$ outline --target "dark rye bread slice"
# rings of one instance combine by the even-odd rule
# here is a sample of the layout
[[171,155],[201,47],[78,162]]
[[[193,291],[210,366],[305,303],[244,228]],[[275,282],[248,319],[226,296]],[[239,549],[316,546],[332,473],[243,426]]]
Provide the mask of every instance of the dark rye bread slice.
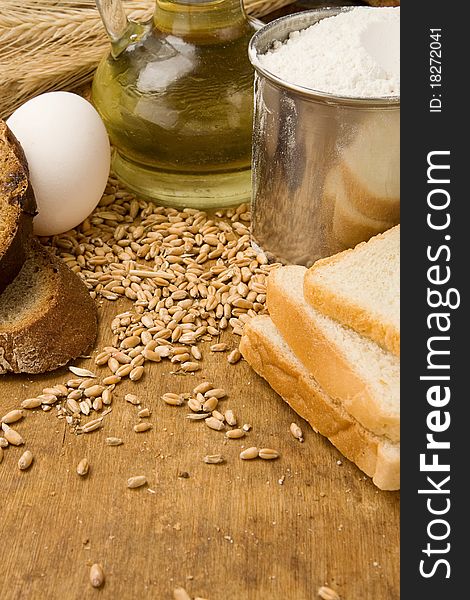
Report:
[[33,238],[27,258],[19,274],[0,296],[0,373],[12,372],[39,373],[55,369],[86,352],[95,340],[97,332],[97,311],[95,302],[91,299],[85,285],[65,264]]
[[33,217],[36,213],[36,204],[32,187],[29,181],[29,174],[26,159],[20,144],[5,123],[0,119],[0,292],[13,280],[20,270],[26,258],[26,254],[32,234],[32,225]]

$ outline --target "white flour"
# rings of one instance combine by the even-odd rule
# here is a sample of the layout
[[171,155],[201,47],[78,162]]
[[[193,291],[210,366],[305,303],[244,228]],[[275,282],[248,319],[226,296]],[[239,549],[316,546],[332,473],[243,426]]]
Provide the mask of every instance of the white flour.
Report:
[[292,33],[286,43],[275,42],[273,49],[258,57],[260,65],[268,71],[287,82],[318,91],[340,96],[359,97],[369,97],[400,96],[399,8],[376,8],[358,7],[349,11],[327,18],[304,30]]

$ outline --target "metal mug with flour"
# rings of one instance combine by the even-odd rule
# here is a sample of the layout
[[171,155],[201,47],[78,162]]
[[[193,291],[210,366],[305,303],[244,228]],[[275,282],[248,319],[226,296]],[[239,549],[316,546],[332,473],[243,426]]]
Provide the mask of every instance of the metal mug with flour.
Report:
[[274,42],[284,42],[292,32],[303,30],[322,19],[350,10],[346,9],[320,9],[287,16],[272,22],[256,33],[250,42],[249,55],[255,70],[255,107],[253,149],[252,235],[254,244],[260,248],[272,259],[309,266],[318,259],[353,246],[397,224],[400,218],[399,166],[400,110],[400,96],[370,98],[341,96],[316,91],[289,83],[270,72],[260,64],[259,56],[271,49]]

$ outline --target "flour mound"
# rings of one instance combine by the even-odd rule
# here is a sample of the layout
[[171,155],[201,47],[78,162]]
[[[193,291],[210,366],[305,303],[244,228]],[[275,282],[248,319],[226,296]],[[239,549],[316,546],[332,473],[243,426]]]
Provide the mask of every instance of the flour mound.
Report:
[[275,42],[272,49],[265,54],[257,56],[261,67],[287,82],[320,92],[341,96],[367,98],[400,96],[400,53],[399,49],[400,27],[400,8],[379,8],[357,7],[331,17],[325,18],[304,30],[293,32],[284,43]]

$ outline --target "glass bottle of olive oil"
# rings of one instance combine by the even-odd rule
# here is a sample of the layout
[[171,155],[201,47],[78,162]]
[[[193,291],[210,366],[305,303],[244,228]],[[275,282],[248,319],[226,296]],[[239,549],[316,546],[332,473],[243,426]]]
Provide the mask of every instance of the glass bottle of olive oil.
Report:
[[111,41],[111,53],[101,61],[93,80],[92,99],[106,126],[114,148],[113,171],[128,187],[139,195],[167,205],[203,208],[233,205],[251,198],[251,148],[253,97],[253,73],[247,54],[248,42],[260,23],[247,18],[241,0],[157,0],[154,17],[144,24],[127,21],[119,0],[97,0],[98,7]]

